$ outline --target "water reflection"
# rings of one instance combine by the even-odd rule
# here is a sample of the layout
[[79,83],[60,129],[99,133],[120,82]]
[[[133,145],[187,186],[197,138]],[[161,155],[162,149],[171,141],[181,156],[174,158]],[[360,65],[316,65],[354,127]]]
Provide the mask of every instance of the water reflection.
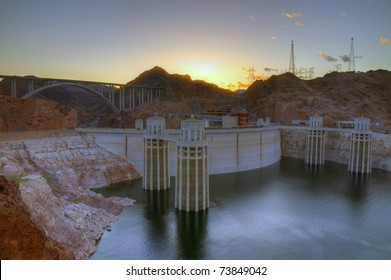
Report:
[[370,174],[360,174],[351,173],[348,177],[347,184],[348,194],[349,198],[353,201],[361,201],[365,199],[368,193],[368,191],[367,190],[370,178],[369,179]]
[[[141,181],[100,191],[106,196],[115,195],[133,197],[138,201],[134,206],[125,209],[118,222],[113,225],[113,230],[104,234],[93,259],[391,259],[391,221],[387,213],[391,213],[391,173],[374,169],[370,175],[353,174],[349,173],[346,165],[328,162],[322,167],[306,166],[303,160],[283,158],[281,162],[262,169],[238,173],[215,175],[210,176],[210,188],[211,208],[204,212],[192,213],[177,211],[174,207],[174,189],[163,191],[142,191]],[[174,185],[174,177],[170,183]]]
[[208,210],[204,211],[201,211],[197,213],[181,211],[177,211],[177,232],[178,244],[177,259],[186,259],[193,260],[206,259],[208,258],[206,250],[206,247],[204,243],[206,239],[208,220]]
[[165,190],[157,191],[144,190],[145,204],[145,217],[146,223],[144,223],[145,229],[145,235],[149,240],[152,246],[161,247],[168,243],[169,237],[169,232],[167,222],[167,213],[170,206],[170,190],[169,189]]

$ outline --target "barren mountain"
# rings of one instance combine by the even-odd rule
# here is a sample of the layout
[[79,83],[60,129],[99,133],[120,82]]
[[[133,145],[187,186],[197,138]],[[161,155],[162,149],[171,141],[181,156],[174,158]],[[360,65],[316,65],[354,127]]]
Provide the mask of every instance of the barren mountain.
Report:
[[192,80],[189,75],[170,74],[161,67],[155,66],[155,67],[142,73],[135,79],[127,83],[130,85],[138,85],[158,87],[164,87],[166,90],[167,97],[176,100],[188,97],[213,98],[220,98],[228,95],[232,95],[234,93],[229,90],[221,88],[214,84],[199,80]]
[[[274,120],[286,124],[291,123],[291,119],[307,119],[313,115],[320,115],[324,117],[325,125],[334,126],[336,120],[351,120],[362,115],[369,117],[371,121],[391,125],[391,72],[383,70],[371,71],[366,73],[336,72],[311,80],[302,80],[290,73],[270,77],[268,80],[254,82],[243,95],[239,95],[210,83],[194,80],[188,75],[171,74],[157,66],[139,75],[127,84],[132,85],[139,85],[166,88],[166,94],[159,102],[151,104],[145,103],[131,112],[124,112],[120,123],[113,113],[110,107],[90,93],[84,90],[72,87],[61,87],[45,90],[37,98],[48,99],[75,108],[78,113],[78,126],[123,127],[134,127],[134,120],[140,118],[145,119],[151,116],[156,112],[169,119],[167,127],[178,127],[181,119],[187,114],[194,113],[206,112],[208,108],[229,104],[234,106],[233,114],[245,108],[250,112],[250,122],[254,122],[260,117],[270,117]],[[9,94],[10,90],[10,82],[3,79],[0,83],[0,89]],[[23,85],[17,88],[24,91],[28,84]]]
[[316,114],[324,117],[325,125],[334,125],[336,120],[351,120],[362,115],[370,118],[372,122],[379,122],[385,124],[391,125],[391,72],[383,70],[378,70],[365,73],[356,73],[350,72],[338,73],[336,72],[328,74],[323,77],[310,80],[301,80],[292,74],[288,73],[272,77],[267,80],[254,82],[247,90],[244,96],[243,105],[247,106],[250,113],[250,117],[253,121],[260,117],[265,117],[269,116],[274,120],[283,123],[290,123],[292,119],[306,119]]

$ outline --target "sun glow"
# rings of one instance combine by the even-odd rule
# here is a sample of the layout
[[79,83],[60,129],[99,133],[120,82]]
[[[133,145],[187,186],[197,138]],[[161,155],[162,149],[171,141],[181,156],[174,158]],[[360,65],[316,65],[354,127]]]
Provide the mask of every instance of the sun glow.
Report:
[[215,63],[201,62],[188,62],[190,63],[186,63],[183,65],[185,69],[188,73],[193,79],[208,80],[214,73],[217,66]]

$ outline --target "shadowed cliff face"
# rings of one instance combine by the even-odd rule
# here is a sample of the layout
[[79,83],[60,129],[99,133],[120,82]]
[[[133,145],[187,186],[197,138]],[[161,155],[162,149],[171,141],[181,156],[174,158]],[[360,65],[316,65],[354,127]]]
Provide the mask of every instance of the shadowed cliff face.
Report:
[[77,119],[78,119],[76,110],[64,105],[61,105],[51,101],[39,100],[27,100],[9,97],[0,93],[0,131],[31,130],[48,130],[68,128],[73,128],[77,127]]
[[4,176],[0,176],[0,230],[1,234],[0,243],[0,259],[4,260],[9,259],[73,259],[73,254],[62,246],[62,245],[46,236],[41,226],[33,221],[28,211],[26,206],[22,200],[19,188],[19,184],[14,181],[8,181]]

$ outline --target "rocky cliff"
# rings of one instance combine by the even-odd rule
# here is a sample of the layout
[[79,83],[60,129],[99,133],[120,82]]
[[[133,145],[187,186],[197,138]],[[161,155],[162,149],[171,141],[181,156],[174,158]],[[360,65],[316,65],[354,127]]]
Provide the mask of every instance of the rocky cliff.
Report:
[[73,254],[60,243],[46,236],[43,228],[38,223],[34,222],[21,196],[18,183],[14,181],[8,181],[4,176],[0,176],[0,230],[1,234],[0,245],[0,259],[4,260],[9,259],[73,259]]
[[67,106],[58,104],[54,102],[39,99],[35,100],[26,100],[7,96],[0,93],[0,131],[31,130],[48,130],[68,128],[73,128],[77,127],[77,111]]
[[[325,131],[325,160],[333,161],[346,164],[349,162],[351,137],[351,133],[347,131],[345,132],[337,132]],[[305,153],[306,139],[307,131],[303,129],[283,129],[281,131],[281,136],[282,156],[289,157],[300,158],[304,159]],[[386,170],[391,172],[391,134],[373,133],[372,138],[372,167]]]
[[301,80],[292,74],[288,73],[271,77],[264,81],[256,81],[249,87],[244,95],[244,102],[242,105],[247,107],[250,112],[250,119],[254,121],[261,117],[272,117],[273,120],[286,124],[290,123],[292,119],[308,119],[310,116],[319,115],[324,117],[325,126],[335,126],[335,120],[352,120],[363,115],[370,118],[372,122],[379,122],[385,125],[391,125],[391,100],[390,96],[391,84],[391,71],[377,70],[364,73],[344,72],[339,73],[335,72],[312,80]]
[[[86,259],[95,251],[96,241],[117,217],[123,207],[131,205],[133,201],[129,199],[122,199],[117,197],[105,198],[89,189],[140,177],[132,165],[120,159],[94,143],[77,136],[72,137],[48,138],[6,143],[0,143],[0,171],[3,175],[18,179],[20,195],[24,206],[33,224],[38,225],[47,238],[57,243],[71,254],[58,255],[58,258],[65,258]],[[43,255],[42,258],[57,258],[53,255]],[[34,255],[26,255],[19,258],[33,258]],[[3,210],[10,211],[6,206]],[[22,237],[29,239],[28,235]]]

